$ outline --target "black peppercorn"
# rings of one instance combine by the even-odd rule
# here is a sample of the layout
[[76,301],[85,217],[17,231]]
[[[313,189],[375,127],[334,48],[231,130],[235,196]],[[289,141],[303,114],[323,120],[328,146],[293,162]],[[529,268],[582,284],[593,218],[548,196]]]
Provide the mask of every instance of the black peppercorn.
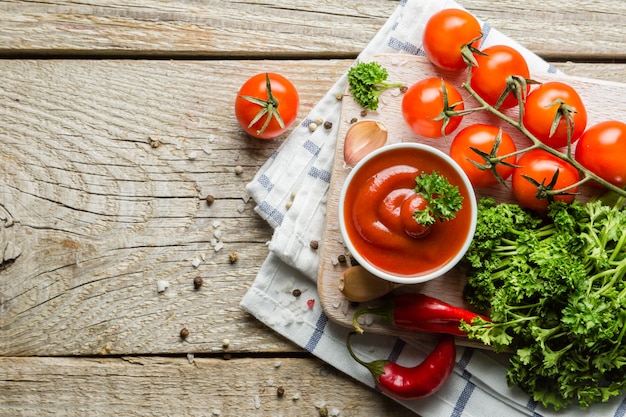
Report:
[[199,290],[200,288],[203,284],[203,278],[199,276],[196,276],[193,281],[193,285],[195,290]]

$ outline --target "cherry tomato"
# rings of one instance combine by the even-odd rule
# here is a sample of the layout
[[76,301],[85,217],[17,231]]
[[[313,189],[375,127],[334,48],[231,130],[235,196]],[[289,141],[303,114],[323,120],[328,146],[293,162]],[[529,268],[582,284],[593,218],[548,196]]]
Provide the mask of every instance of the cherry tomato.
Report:
[[626,123],[619,121],[612,120],[601,122],[591,127],[582,135],[577,144],[575,152],[575,159],[582,165],[603,179],[619,187],[623,188],[626,184],[626,161],[624,160],[626,156]]
[[575,143],[585,130],[587,122],[587,112],[582,100],[576,91],[570,86],[562,82],[553,81],[547,82],[532,90],[528,95],[525,105],[525,109],[523,117],[523,124],[535,137],[552,148],[560,148],[567,145],[568,136],[567,131],[566,116],[559,117],[557,128],[551,133],[557,117],[560,113],[559,109],[563,107],[562,103],[571,110],[571,118],[573,122],[571,138],[571,144]]
[[460,110],[464,109],[463,99],[459,91],[452,85],[440,78],[426,78],[412,85],[406,92],[403,97],[402,104],[402,113],[405,120],[409,126],[416,134],[430,138],[438,138],[442,136],[442,129],[446,136],[454,131],[462,121],[462,116],[455,116],[440,118],[445,109],[444,100],[444,89],[447,97],[448,109]]
[[281,75],[274,73],[260,73],[249,78],[241,87],[235,101],[235,114],[240,125],[248,134],[261,139],[269,139],[277,137],[286,131],[293,123],[297,116],[299,108],[299,96],[295,87],[290,81]]
[[[580,178],[577,169],[567,162],[541,149],[534,149],[525,153],[518,159],[517,164],[520,168],[515,168],[512,177],[512,187],[514,195],[520,206],[537,211],[546,211],[550,201],[546,198],[537,198],[538,186],[524,177],[529,177],[537,183],[541,184],[554,190],[562,190],[567,188],[578,182]],[[564,194],[554,196],[554,201],[562,201],[569,204],[574,200],[574,195]],[[578,188],[577,185],[566,191],[572,194],[577,192]],[[550,187],[555,175],[558,169],[558,176],[555,183]]]
[[[490,156],[496,144],[496,140],[500,131],[499,127],[483,124],[474,124],[466,127],[459,131],[453,140],[450,147],[449,154],[459,165],[467,175],[474,187],[483,187],[497,184],[499,181],[490,169],[481,169],[470,161],[474,161],[481,165],[485,165],[486,161],[471,148],[473,148],[482,152]],[[509,134],[502,130],[499,145],[498,145],[494,156],[504,156],[512,153],[516,151],[516,146],[513,140]],[[514,167],[501,164],[497,164],[496,171],[501,179],[505,180],[512,174]],[[510,156],[503,161],[509,164],[515,164],[516,160],[516,156]]]
[[[525,59],[516,49],[506,45],[496,45],[486,48],[482,52],[487,55],[476,54],[475,57],[477,65],[472,69],[470,85],[484,100],[492,106],[495,106],[501,96],[507,88],[507,80],[509,76],[518,76],[526,79],[530,79],[530,72]],[[504,109],[510,108],[518,105],[518,100],[514,92],[509,92],[499,108]],[[528,93],[530,85],[526,83],[526,91],[524,94]]]
[[[451,9],[445,9],[433,15],[426,24],[423,35],[423,48],[426,55],[433,64],[438,67],[449,70],[456,71],[465,69],[467,65],[464,60],[462,51],[466,45],[471,45],[471,48],[477,48],[482,34],[480,25],[476,18],[466,11],[459,9],[449,8]],[[469,54],[471,57],[471,50]]]

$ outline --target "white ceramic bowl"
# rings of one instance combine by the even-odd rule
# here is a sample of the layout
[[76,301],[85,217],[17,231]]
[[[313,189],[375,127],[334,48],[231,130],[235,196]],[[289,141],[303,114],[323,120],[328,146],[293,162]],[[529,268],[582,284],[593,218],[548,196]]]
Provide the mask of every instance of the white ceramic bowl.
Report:
[[[462,259],[472,241],[476,226],[477,206],[474,190],[467,176],[456,162],[445,153],[431,146],[415,143],[398,143],[385,146],[370,153],[352,168],[341,190],[339,202],[339,220],[340,230],[345,244],[351,254],[359,264],[375,275],[392,282],[404,284],[411,284],[425,282],[446,274]],[[434,225],[427,237],[415,238],[406,242],[415,242],[415,246],[401,247],[411,252],[408,256],[393,246],[396,237],[376,239],[364,239],[355,225],[354,212],[364,213],[368,216],[377,210],[371,208],[367,211],[360,206],[355,209],[355,204],[346,201],[346,197],[356,201],[354,181],[362,182],[364,178],[371,178],[371,174],[379,172],[374,166],[391,157],[395,160],[392,164],[405,166],[410,165],[417,170],[429,173],[434,170],[441,173],[450,172],[450,176],[443,174],[451,183],[458,186],[464,197],[463,206],[455,219],[444,222],[447,226]],[[400,265],[404,268],[410,260],[419,268],[431,261],[431,265],[420,271],[396,271],[396,265]],[[392,267],[382,267],[377,264],[376,258],[389,255]],[[369,194],[367,199],[356,200],[362,202],[371,201],[374,205],[378,203]],[[433,260],[445,252],[447,254],[440,260]],[[404,242],[407,236],[403,236],[400,240]]]

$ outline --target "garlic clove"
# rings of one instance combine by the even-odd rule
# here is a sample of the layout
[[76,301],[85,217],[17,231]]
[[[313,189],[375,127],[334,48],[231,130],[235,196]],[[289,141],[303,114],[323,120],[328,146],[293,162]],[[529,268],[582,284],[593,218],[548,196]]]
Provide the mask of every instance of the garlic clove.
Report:
[[339,279],[338,284],[339,289],[348,300],[354,302],[364,302],[374,300],[387,294],[399,285],[383,279],[371,273],[361,266],[352,266],[344,271]]
[[381,122],[373,120],[362,120],[354,123],[347,131],[344,144],[344,160],[347,165],[354,165],[371,152],[385,145],[388,137],[388,131],[385,125]]

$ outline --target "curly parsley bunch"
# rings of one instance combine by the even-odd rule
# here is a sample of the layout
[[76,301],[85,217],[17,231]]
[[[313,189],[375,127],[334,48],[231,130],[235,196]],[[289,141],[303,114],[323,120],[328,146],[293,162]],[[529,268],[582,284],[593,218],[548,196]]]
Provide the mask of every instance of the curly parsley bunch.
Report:
[[470,267],[465,295],[467,300],[477,308],[490,309],[492,324],[479,319],[462,325],[470,336],[492,346],[497,352],[512,351],[507,377],[509,384],[520,386],[545,406],[551,406],[558,410],[572,404],[584,407],[620,394],[626,387],[624,373],[626,365],[626,213],[621,200],[609,207],[598,201],[567,205],[556,203],[551,205],[547,220],[539,218],[513,204],[496,204],[493,199],[486,198],[479,201],[479,216],[475,238],[465,258]]

